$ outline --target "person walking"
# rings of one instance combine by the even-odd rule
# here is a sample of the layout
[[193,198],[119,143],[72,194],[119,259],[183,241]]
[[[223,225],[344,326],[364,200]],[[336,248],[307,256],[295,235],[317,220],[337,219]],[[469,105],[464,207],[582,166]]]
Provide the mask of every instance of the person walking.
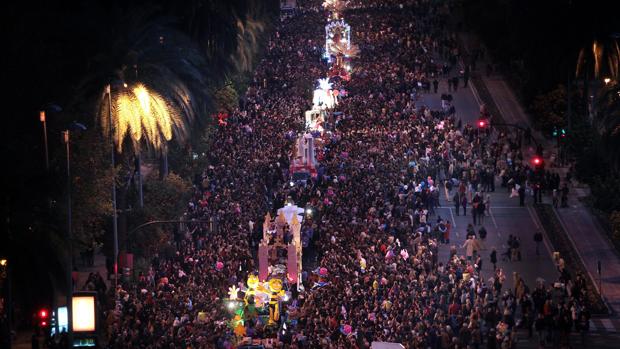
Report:
[[522,207],[524,207],[525,197],[526,192],[525,187],[525,185],[520,185],[519,190],[518,188],[519,201],[519,205]]
[[477,223],[477,219],[479,211],[478,208],[482,200],[481,195],[480,197],[479,193],[476,193],[472,199],[472,211],[471,209],[473,220],[473,224],[476,225]]
[[543,236],[541,232],[539,231],[537,231],[534,235],[533,237],[536,244],[536,255],[539,256],[540,254],[540,245],[543,240]]
[[495,271],[496,270],[497,256],[497,252],[495,247],[493,247],[491,252],[490,255],[490,261],[493,266],[493,270]]
[[478,210],[478,224],[480,225],[484,224],[485,210],[486,212],[486,206],[485,202],[481,200],[481,201],[478,205],[477,212]]
[[481,226],[478,232],[479,237],[483,242],[486,239],[487,235],[487,231],[484,226]]
[[459,81],[459,77],[458,76],[454,76],[452,79],[452,81],[454,92],[457,92],[458,88]]
[[463,194],[460,195],[461,205],[463,209],[463,215],[466,216],[467,202],[467,195]]
[[433,81],[433,89],[435,94],[437,94],[439,82],[436,78]]
[[569,189],[567,183],[564,183],[564,184],[561,190],[562,190],[561,197],[561,207],[564,208],[568,207],[568,199]]
[[465,252],[468,261],[472,261],[475,251],[477,251],[477,241],[475,240],[475,236],[471,236],[471,237],[467,239],[464,243],[462,247],[465,248],[466,254]]
[[460,195],[458,189],[453,196],[453,201],[455,205],[456,215],[459,216],[460,202]]

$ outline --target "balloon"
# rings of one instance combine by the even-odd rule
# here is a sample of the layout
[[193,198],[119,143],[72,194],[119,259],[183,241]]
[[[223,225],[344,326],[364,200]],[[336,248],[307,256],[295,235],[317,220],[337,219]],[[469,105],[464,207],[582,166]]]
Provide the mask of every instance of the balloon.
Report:
[[333,90],[333,92],[332,92],[334,96],[338,96],[339,94],[339,90]]
[[216,268],[219,272],[220,271],[223,269],[224,265],[224,263],[220,261],[219,260],[216,264]]
[[406,260],[407,259],[409,258],[409,255],[406,249],[402,249],[400,253],[401,257]]
[[323,267],[322,266],[319,270],[319,275],[321,276],[325,276],[329,273],[328,272],[327,268]]
[[352,327],[349,325],[344,325],[343,331],[344,329],[344,334],[348,335],[351,334],[352,330]]

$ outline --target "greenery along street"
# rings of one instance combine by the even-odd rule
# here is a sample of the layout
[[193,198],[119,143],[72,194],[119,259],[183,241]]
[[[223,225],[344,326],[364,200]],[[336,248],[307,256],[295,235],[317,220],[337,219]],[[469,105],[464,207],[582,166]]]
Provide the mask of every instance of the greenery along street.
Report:
[[[15,82],[6,96],[11,103],[4,106],[11,117],[2,128],[3,160],[14,169],[3,176],[4,194],[2,200],[3,228],[10,233],[1,237],[0,254],[7,255],[14,265],[33,265],[32,270],[15,270],[15,289],[24,290],[23,299],[46,304],[53,288],[63,290],[63,261],[66,257],[66,156],[59,135],[73,120],[87,126],[85,131],[71,131],[71,170],[74,260],[94,246],[100,246],[107,257],[112,257],[111,192],[112,178],[116,178],[118,210],[119,244],[122,251],[130,250],[140,258],[151,254],[164,235],[171,233],[171,226],[150,226],[127,237],[127,232],[149,220],[178,219],[182,213],[196,169],[205,167],[205,156],[212,145],[210,133],[217,120],[214,115],[228,112],[239,104],[239,91],[246,91],[248,80],[279,14],[279,2],[255,0],[219,2],[195,0],[181,3],[155,2],[156,6],[143,6],[138,3],[67,1],[61,6],[45,3],[39,5],[10,3],[6,25],[13,37],[7,42],[7,49],[21,54],[5,57],[7,79]],[[46,174],[42,134],[26,131],[41,128],[38,109],[24,108],[25,105],[40,105],[46,116],[51,168]],[[116,166],[111,167],[108,108],[112,105]],[[108,84],[111,88],[111,100],[105,90]],[[144,182],[139,183],[141,169]]]

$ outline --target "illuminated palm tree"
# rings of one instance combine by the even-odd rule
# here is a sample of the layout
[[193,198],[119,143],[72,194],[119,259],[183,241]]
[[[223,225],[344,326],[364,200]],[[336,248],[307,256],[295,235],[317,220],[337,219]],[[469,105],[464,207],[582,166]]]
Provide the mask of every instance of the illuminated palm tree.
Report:
[[[152,152],[165,152],[167,148],[164,141],[173,140],[181,145],[187,140],[193,123],[200,120],[200,116],[206,116],[208,103],[207,93],[209,84],[207,63],[199,47],[186,35],[172,27],[172,23],[159,17],[156,11],[140,10],[130,11],[107,29],[110,39],[104,43],[109,46],[102,49],[103,54],[90,64],[93,68],[77,89],[75,100],[79,103],[94,103],[100,125],[107,127],[107,109],[106,96],[102,94],[103,87],[112,81],[119,81],[127,84],[128,88],[113,88],[113,113],[115,120],[116,144],[119,151],[124,149],[125,136],[129,133],[134,150],[141,151],[140,143],[145,145],[145,150]],[[159,120],[155,123],[149,121],[149,117],[155,117]],[[141,130],[135,125],[143,124]],[[157,128],[147,126],[157,124]]]
[[610,37],[603,40],[593,40],[582,47],[579,52],[576,64],[575,77],[583,79],[583,97],[585,106],[589,105],[589,95],[590,83],[592,79],[598,80],[602,78],[607,77],[618,81],[620,64],[620,47],[616,38]]
[[611,38],[603,41],[595,40],[585,47],[582,48],[579,53],[576,68],[576,76],[579,77],[583,76],[587,77],[589,76],[598,79],[604,76],[618,81],[620,65],[620,47],[617,39]]
[[[112,110],[112,119],[115,141],[118,151],[122,152],[125,141],[129,140],[133,146],[135,152],[139,152],[143,143],[149,150],[160,151],[165,150],[165,143],[175,138],[180,144],[186,141],[191,120],[182,117],[179,111],[156,92],[150,90],[144,85],[139,83],[134,86],[125,88],[113,95]],[[109,134],[110,128],[107,107],[103,107],[100,119],[104,134]]]

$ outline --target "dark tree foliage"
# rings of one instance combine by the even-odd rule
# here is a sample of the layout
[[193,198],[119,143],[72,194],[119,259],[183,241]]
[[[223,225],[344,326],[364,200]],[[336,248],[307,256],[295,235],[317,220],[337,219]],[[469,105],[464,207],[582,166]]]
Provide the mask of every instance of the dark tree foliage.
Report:
[[[114,79],[148,79],[160,88],[160,93],[174,98],[181,87],[192,97],[197,121],[194,138],[200,140],[206,134],[204,128],[211,123],[207,117],[214,107],[209,94],[225,81],[238,79],[240,68],[251,69],[263,41],[278,13],[278,1],[242,0],[219,1],[197,0],[179,2],[159,0],[132,1],[74,0],[35,1],[12,1],[4,4],[1,24],[3,36],[2,74],[3,88],[3,124],[1,130],[2,187],[1,206],[0,256],[8,256],[15,270],[15,288],[30,291],[22,297],[28,307],[51,296],[50,289],[62,282],[65,241],[65,156],[59,133],[74,119],[86,124],[89,130],[72,142],[75,152],[74,200],[100,196],[102,200],[108,200],[107,181],[112,170],[104,168],[107,161],[92,158],[107,154],[108,149],[100,146],[103,138],[92,133],[100,131],[96,117],[96,104],[104,85]],[[108,205],[93,205],[89,202],[88,210],[82,211],[76,202],[76,219],[81,223],[76,235],[80,243],[87,243],[88,238],[103,235],[101,229],[110,230],[106,217],[91,217],[109,211]],[[42,126],[38,117],[40,110],[51,103],[63,106],[62,111],[48,110],[47,121],[51,166],[49,173],[45,171]],[[191,145],[173,149],[180,159],[171,159],[171,164],[181,164]],[[120,167],[132,162],[119,158]],[[188,169],[178,169],[180,173],[187,173]],[[99,175],[101,180],[87,178]],[[89,147],[100,147],[90,152]]]
[[464,10],[464,20],[467,27],[475,31],[487,45],[495,57],[508,71],[512,72],[526,104],[530,104],[534,96],[551,90],[559,83],[566,83],[569,76],[574,77],[575,67],[580,49],[591,44],[594,39],[607,39],[611,33],[620,32],[620,25],[617,20],[618,3],[599,0],[553,0],[549,1],[527,0],[467,0],[462,2]]

